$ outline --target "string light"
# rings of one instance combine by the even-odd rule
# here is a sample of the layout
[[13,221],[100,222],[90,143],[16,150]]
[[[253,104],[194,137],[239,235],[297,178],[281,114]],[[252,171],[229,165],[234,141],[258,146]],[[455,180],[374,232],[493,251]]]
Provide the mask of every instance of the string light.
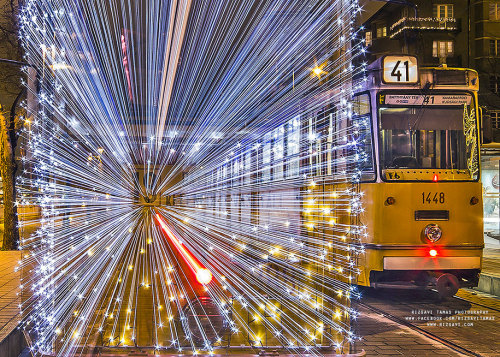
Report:
[[[350,100],[366,67],[354,68],[351,60],[364,48],[352,41],[360,36],[353,29],[354,16],[361,11],[356,0],[323,2],[292,0],[218,2],[197,0],[175,2],[146,0],[139,5],[131,0],[100,2],[65,0],[27,0],[21,14],[21,39],[29,62],[39,70],[38,88],[30,88],[39,103],[25,103],[29,125],[22,126],[23,174],[18,181],[21,206],[39,206],[40,218],[33,223],[34,233],[22,238],[21,247],[26,253],[20,267],[30,271],[29,288],[32,295],[19,305],[25,315],[20,326],[33,337],[30,348],[40,354],[70,355],[79,348],[94,343],[115,347],[138,345],[187,354],[212,353],[228,341],[238,346],[284,345],[292,353],[319,353],[335,344],[338,354],[349,350],[349,344],[358,338],[352,332],[350,298],[356,294],[357,258],[362,251],[359,238],[365,231],[359,220],[361,194],[358,185],[368,155],[365,151],[369,122],[357,118]],[[168,239],[156,213],[178,240]],[[189,264],[194,265],[197,281],[191,280]]]

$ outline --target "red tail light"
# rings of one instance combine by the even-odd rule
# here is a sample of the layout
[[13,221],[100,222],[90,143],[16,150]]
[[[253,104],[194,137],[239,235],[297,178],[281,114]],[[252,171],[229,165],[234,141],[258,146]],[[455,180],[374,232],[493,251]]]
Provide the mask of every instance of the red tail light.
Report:
[[437,174],[434,174],[433,179],[431,179],[435,182],[438,182],[439,179]]
[[436,249],[430,249],[429,252],[429,256],[434,257],[435,257],[439,254],[438,253]]
[[199,262],[193,255],[179,240],[169,228],[158,212],[155,217],[160,226],[167,236],[184,259],[187,264],[194,274],[198,282],[203,285],[206,285],[210,283],[213,277],[211,272],[200,264]]

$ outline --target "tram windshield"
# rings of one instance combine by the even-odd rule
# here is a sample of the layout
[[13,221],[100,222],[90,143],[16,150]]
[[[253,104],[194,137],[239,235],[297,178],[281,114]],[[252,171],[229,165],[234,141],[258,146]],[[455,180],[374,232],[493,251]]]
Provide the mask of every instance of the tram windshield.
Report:
[[379,120],[380,163],[383,177],[392,177],[389,172],[401,169],[415,169],[450,170],[461,174],[455,179],[476,179],[478,174],[478,152],[477,127],[472,95],[460,95],[381,95],[379,103],[385,103],[378,108]]

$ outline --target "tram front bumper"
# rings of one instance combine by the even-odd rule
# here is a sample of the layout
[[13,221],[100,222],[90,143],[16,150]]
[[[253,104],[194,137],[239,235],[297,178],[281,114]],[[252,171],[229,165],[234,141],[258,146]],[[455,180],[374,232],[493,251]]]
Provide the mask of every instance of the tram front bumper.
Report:
[[441,257],[426,257],[410,256],[402,257],[392,256],[390,257],[384,257],[383,264],[385,270],[429,270],[433,271],[437,270],[474,269],[481,269],[481,258],[477,256]]

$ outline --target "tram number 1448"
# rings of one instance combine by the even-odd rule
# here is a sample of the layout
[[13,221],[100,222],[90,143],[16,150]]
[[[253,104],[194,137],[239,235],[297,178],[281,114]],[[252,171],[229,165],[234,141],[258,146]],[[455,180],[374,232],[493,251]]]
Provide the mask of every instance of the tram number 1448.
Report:
[[445,203],[445,196],[444,192],[422,192],[422,203],[425,204],[432,204],[432,203],[436,204],[440,203],[441,204]]

